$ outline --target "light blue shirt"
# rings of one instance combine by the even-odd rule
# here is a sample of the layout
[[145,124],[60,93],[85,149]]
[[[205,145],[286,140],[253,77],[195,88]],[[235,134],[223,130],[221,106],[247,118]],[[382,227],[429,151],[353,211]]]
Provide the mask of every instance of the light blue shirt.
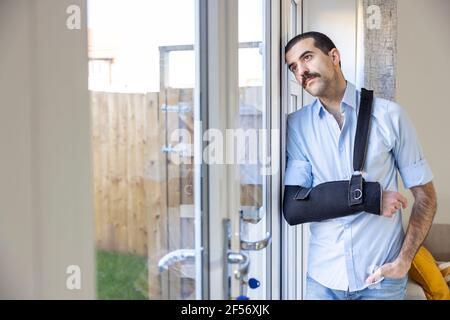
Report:
[[[400,210],[391,218],[385,217],[363,212],[353,215],[309,224],[311,233],[308,255],[308,273],[311,278],[331,289],[355,291],[367,288],[366,278],[382,265],[393,261],[399,254],[404,238]],[[287,162],[284,185],[315,186],[324,182],[339,180],[349,180],[353,171],[353,151],[360,94],[352,83],[348,82],[341,105],[341,112],[344,118],[342,130],[334,117],[324,108],[319,99],[288,116],[287,131]],[[405,189],[431,182],[433,175],[425,158],[414,128],[405,111],[396,103],[375,97],[371,117],[371,125],[365,167],[362,174],[366,181],[378,181],[384,190],[398,191],[397,171],[400,173]]]

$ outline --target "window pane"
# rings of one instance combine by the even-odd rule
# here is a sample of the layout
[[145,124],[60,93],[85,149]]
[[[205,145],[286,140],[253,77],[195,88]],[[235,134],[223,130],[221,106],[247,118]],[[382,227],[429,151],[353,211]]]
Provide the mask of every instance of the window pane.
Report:
[[[266,66],[265,61],[266,44],[264,40],[265,34],[264,16],[265,12],[264,8],[266,1],[262,0],[239,0],[239,128],[244,130],[246,134],[246,140],[240,147],[242,161],[240,166],[241,204],[242,217],[240,235],[241,239],[259,240],[265,238],[268,227],[266,189],[267,191],[266,177],[263,173],[265,160],[269,151],[267,142],[269,138],[265,94],[266,90],[265,75]],[[268,286],[266,272],[267,250],[248,251],[251,262],[248,269],[248,273],[242,276],[244,281],[253,277],[260,281],[260,287],[253,289],[248,289],[246,285],[241,287],[241,293],[248,296],[252,299],[264,299],[268,298],[266,294]]]
[[89,0],[88,5],[89,53],[89,86],[91,94],[95,218],[96,230],[98,299],[195,299],[194,238],[194,203],[193,128],[195,73],[195,0]]

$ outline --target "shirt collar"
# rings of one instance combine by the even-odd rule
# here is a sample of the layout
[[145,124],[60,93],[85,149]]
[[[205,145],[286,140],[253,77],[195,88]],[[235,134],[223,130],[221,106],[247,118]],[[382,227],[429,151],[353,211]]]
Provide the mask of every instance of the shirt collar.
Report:
[[355,109],[356,109],[357,105],[357,96],[358,98],[357,92],[355,87],[352,83],[347,81],[347,85],[346,88],[342,101],[342,103]]
[[[343,98],[340,106],[345,105],[351,107],[355,109],[356,109],[357,103],[357,92],[355,86],[351,82],[347,81],[347,83]],[[323,115],[323,112],[325,112],[325,108],[321,102],[320,99],[316,98],[315,100],[315,104],[317,109],[317,112],[319,116]]]

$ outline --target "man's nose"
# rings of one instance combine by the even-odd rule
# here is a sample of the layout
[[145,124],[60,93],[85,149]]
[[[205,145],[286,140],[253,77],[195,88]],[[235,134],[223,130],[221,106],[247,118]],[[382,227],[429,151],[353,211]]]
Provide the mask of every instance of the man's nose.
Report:
[[296,72],[296,77],[300,79],[306,74],[310,71],[309,70],[305,65],[301,64],[299,64]]

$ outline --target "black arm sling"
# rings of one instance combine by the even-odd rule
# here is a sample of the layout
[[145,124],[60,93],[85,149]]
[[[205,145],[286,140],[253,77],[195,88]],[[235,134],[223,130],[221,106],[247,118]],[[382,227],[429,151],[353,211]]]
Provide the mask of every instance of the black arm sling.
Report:
[[320,221],[349,215],[365,211],[373,214],[380,215],[381,209],[382,190],[381,185],[377,182],[366,182],[362,176],[367,149],[370,125],[370,120],[373,98],[373,91],[362,88],[355,138],[353,161],[353,166],[354,172],[350,180],[325,182],[313,188],[307,188],[299,186],[285,186],[283,206],[283,211],[285,218],[290,225],[295,225],[303,223]]

